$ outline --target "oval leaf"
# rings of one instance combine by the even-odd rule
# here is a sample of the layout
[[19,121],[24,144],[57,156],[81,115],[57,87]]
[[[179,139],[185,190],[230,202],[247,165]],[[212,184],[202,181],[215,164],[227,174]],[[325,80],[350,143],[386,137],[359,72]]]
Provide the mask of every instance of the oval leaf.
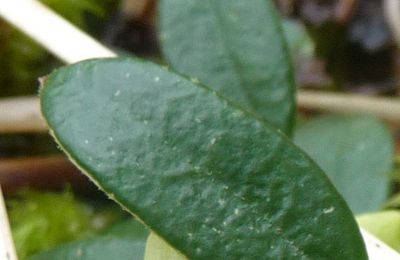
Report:
[[41,92],[42,110],[51,130],[62,149],[68,153],[72,160],[112,198],[138,217],[152,230],[190,259],[278,259],[307,258],[366,259],[363,243],[353,216],[345,203],[320,169],[282,134],[234,106],[208,89],[154,64],[131,59],[105,59],[87,61],[58,70],[49,76]]
[[392,170],[394,154],[393,141],[389,132],[382,123],[373,118],[364,116],[352,116],[328,115],[310,121],[301,126],[295,135],[295,142],[309,154],[321,167],[325,171],[339,191],[344,197],[354,213],[362,213],[376,210],[382,207],[387,198],[390,187],[390,174]]
[[281,30],[281,23],[272,0],[239,1],[225,0],[192,1],[184,0],[162,0],[160,5],[161,35],[161,42],[165,56],[169,63],[178,71],[197,78],[224,96],[236,102],[246,109],[267,120],[287,133],[291,133],[294,119],[295,103],[295,89],[291,64],[284,36]]

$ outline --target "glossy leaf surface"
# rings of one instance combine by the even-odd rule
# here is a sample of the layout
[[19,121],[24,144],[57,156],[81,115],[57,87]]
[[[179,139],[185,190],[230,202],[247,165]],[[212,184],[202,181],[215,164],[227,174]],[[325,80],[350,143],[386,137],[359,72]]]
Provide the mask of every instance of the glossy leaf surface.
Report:
[[323,173],[308,157],[282,134],[221,98],[208,89],[154,64],[132,59],[105,59],[87,61],[57,70],[48,77],[41,91],[42,111],[53,134],[62,148],[79,167],[112,198],[142,220],[149,228],[190,259],[325,259],[366,259],[364,246],[353,216],[347,206]]
[[161,0],[160,15],[161,42],[166,59],[176,70],[199,80],[246,109],[267,120],[287,133],[291,133],[294,119],[295,103],[295,90],[291,63],[284,36],[281,30],[281,23],[272,0],[237,1],[225,0],[191,1],[185,0]]

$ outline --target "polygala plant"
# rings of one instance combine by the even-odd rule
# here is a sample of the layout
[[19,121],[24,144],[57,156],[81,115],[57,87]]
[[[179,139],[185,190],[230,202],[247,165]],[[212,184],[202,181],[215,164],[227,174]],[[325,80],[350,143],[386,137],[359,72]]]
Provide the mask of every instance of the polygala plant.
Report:
[[[145,259],[367,259],[365,247],[352,213],[344,200],[322,170],[300,149],[290,139],[294,127],[295,89],[290,59],[281,29],[280,20],[271,0],[238,1],[224,0],[197,1],[179,0],[162,0],[160,6],[160,38],[165,56],[172,69],[135,58],[112,58],[88,60],[56,70],[43,81],[40,93],[42,111],[52,134],[63,151],[98,187],[152,231],[146,250]],[[46,252],[42,259],[104,259],[112,257],[122,259],[135,259],[143,248],[125,237],[112,236],[91,241],[78,242]]]

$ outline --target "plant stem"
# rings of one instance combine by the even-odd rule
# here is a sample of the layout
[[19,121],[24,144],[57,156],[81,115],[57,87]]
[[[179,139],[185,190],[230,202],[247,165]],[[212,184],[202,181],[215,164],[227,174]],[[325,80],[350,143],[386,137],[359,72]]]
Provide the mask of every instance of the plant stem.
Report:
[[[400,100],[393,98],[373,97],[356,94],[340,94],[317,91],[307,91],[303,90],[298,92],[298,104],[299,108],[321,111],[340,113],[351,113],[368,114],[373,115],[394,123],[400,123]],[[39,105],[39,99],[36,97],[21,97],[19,98],[12,98],[0,99],[0,133],[18,133],[41,132],[48,131],[41,115]]]
[[342,93],[333,93],[318,91],[307,91],[303,90],[298,92],[298,106],[301,108],[330,112],[341,113],[350,113],[369,114],[396,123],[400,123],[400,99],[396,98],[390,98],[367,96],[359,94]]
[[20,133],[39,132],[43,132],[47,130],[46,125],[41,115],[39,103],[37,97],[20,97],[14,98],[4,99],[0,101],[0,133]]
[[17,257],[10,228],[6,210],[5,203],[2,191],[0,186],[0,259],[9,260],[17,260]]
[[102,45],[98,42],[55,13],[39,2],[34,0],[5,0],[0,2],[0,16],[18,28],[40,44],[56,56],[67,63],[72,63],[91,58],[106,57],[112,57],[117,55]]
[[391,28],[396,41],[397,41],[398,46],[400,47],[400,1],[398,0],[385,0],[383,4],[384,6],[384,11],[387,23]]

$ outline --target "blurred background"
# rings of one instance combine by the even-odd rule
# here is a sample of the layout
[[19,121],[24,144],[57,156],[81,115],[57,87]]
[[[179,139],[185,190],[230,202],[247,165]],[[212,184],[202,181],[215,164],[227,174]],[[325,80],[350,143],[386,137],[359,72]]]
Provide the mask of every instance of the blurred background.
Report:
[[[397,98],[400,93],[400,7],[397,0],[275,0],[283,19],[283,29],[288,41],[295,69],[297,85],[299,89],[319,90],[327,93],[360,94],[376,97]],[[15,242],[21,259],[64,242],[91,236],[100,233],[128,216],[112,204],[83,176],[64,157],[46,132],[0,133],[0,184],[6,196]],[[157,0],[40,0],[46,5],[89,34],[122,55],[135,55],[163,63],[157,35]],[[38,95],[38,77],[45,75],[63,64],[28,37],[4,21],[0,19],[0,98]],[[397,209],[400,205],[398,196],[400,175],[400,121],[383,120],[393,137],[396,152],[393,161],[394,168],[390,173],[390,193],[387,197],[391,209]],[[322,113],[312,108],[303,107],[299,111],[299,124]],[[396,221],[400,222],[400,217],[396,215]]]

